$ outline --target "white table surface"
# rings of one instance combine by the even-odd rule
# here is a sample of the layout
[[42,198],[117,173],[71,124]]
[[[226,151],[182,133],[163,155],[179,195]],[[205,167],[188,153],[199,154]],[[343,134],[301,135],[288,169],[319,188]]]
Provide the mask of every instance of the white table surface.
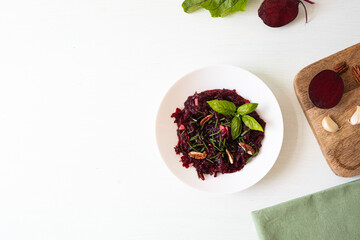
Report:
[[[302,7],[297,20],[278,30],[265,26],[257,15],[260,0],[249,1],[247,10],[224,18],[211,18],[208,12],[200,11],[190,14],[183,13],[181,6],[182,0],[171,1],[161,0],[54,0],[0,1],[0,234],[0,239],[157,239],[258,239],[249,212],[360,178],[342,178],[335,175],[329,169],[295,96],[292,83],[296,73],[308,64],[360,42],[360,18],[358,1],[317,0],[315,5],[306,4],[310,22],[306,24]],[[282,109],[285,127],[284,142],[279,158],[272,169],[259,183],[244,191],[228,195],[210,194],[190,188],[173,176],[161,159],[155,140],[155,120],[158,107],[167,90],[183,75],[195,69],[213,64],[230,64],[246,69],[261,78],[275,94]]]

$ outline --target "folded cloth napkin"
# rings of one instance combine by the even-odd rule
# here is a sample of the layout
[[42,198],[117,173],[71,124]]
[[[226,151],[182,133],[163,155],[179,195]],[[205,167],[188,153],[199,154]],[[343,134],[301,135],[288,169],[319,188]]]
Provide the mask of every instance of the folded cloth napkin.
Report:
[[351,182],[334,187],[312,194],[270,207],[252,212],[252,215],[258,235],[260,240],[291,240],[295,239],[308,240],[360,240],[360,180]]

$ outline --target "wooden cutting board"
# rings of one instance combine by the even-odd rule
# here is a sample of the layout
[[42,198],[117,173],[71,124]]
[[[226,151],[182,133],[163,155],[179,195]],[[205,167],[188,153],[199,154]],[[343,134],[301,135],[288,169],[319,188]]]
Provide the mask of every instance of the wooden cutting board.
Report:
[[[355,111],[358,104],[360,107],[360,85],[353,78],[351,70],[352,66],[356,65],[360,65],[360,43],[357,44],[314,63],[301,70],[296,76],[294,82],[295,93],[309,123],[328,164],[334,173],[339,176],[346,177],[352,177],[360,174],[360,125],[353,126],[347,122]],[[308,89],[310,82],[315,75],[321,71],[327,69],[333,69],[334,66],[341,61],[346,61],[350,68],[346,72],[341,74],[344,84],[344,93],[339,104],[333,108],[329,109],[322,109],[315,107],[309,98],[308,93]],[[335,133],[331,133],[324,130],[321,124],[323,118],[328,115],[339,125],[340,130]]]

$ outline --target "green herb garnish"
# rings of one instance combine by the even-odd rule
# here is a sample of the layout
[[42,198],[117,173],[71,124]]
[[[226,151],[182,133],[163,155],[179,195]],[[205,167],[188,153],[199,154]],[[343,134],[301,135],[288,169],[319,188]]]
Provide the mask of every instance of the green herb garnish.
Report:
[[248,133],[251,129],[248,129],[245,131],[240,135],[241,137]]
[[199,136],[199,134],[197,134],[191,138],[190,139],[189,141],[192,141],[198,138]]
[[241,118],[237,116],[236,116],[232,119],[231,124],[231,131],[232,139],[236,139],[241,133],[242,125]]
[[237,109],[235,104],[232,102],[224,100],[210,100],[212,101],[207,101],[207,102],[213,110],[217,112],[226,116],[235,116],[235,113]]
[[218,134],[222,131],[220,129],[219,131],[211,134],[208,136],[213,136]]
[[243,117],[242,115],[242,120],[246,126],[247,126],[251,129],[253,130],[262,131],[263,133],[263,129],[261,125],[252,117],[248,115],[244,115]]
[[214,156],[210,157],[210,159],[214,159],[214,158],[218,157],[219,154],[215,154],[217,155],[212,155]]
[[221,150],[216,144],[214,139],[209,139],[209,140],[212,144],[218,151],[222,152],[222,148]]
[[235,104],[229,101],[225,100],[212,100],[207,102],[212,109],[217,112],[226,116],[232,116],[233,118],[231,122],[231,133],[232,139],[236,139],[241,135],[242,127],[242,122],[251,130],[263,131],[262,126],[252,117],[247,114],[252,112],[257,108],[258,104],[256,103],[246,103],[242,105],[237,108]]
[[252,158],[258,154],[258,152],[256,152],[252,155],[253,156],[249,158],[246,162],[247,165],[252,159]]
[[250,113],[252,112],[257,108],[258,104],[256,103],[246,103],[242,105],[237,108],[237,113],[241,115],[245,115]]
[[[203,140],[202,142],[203,144],[207,151],[208,149],[209,151],[208,147],[207,147],[205,142]],[[202,152],[202,151],[201,150],[201,152]]]
[[215,163],[213,161],[208,158],[206,158],[206,160],[212,163]]
[[223,126],[231,127],[231,123],[227,122],[223,123],[220,124]]
[[187,143],[191,149],[192,148],[194,150],[196,150],[196,148],[187,141]]

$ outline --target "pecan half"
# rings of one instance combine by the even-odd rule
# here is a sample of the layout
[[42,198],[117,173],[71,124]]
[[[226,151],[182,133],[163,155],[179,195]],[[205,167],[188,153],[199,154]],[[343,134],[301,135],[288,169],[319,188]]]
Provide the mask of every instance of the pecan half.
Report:
[[190,158],[199,159],[205,159],[207,157],[207,153],[206,152],[200,153],[202,152],[198,152],[192,151],[188,153],[188,156],[192,157]]
[[334,71],[338,73],[339,74],[346,72],[348,70],[348,66],[345,61],[341,61],[343,62],[340,62],[334,66]]
[[230,164],[233,164],[234,163],[234,159],[232,154],[231,153],[227,148],[226,151]]
[[239,144],[243,149],[244,151],[250,155],[251,155],[255,154],[255,150],[248,144],[241,142]]
[[360,67],[359,65],[355,65],[352,69],[352,72],[353,76],[357,83],[360,83]]
[[202,126],[207,122],[213,117],[213,114],[210,114],[208,115],[201,120],[200,122],[200,126]]

